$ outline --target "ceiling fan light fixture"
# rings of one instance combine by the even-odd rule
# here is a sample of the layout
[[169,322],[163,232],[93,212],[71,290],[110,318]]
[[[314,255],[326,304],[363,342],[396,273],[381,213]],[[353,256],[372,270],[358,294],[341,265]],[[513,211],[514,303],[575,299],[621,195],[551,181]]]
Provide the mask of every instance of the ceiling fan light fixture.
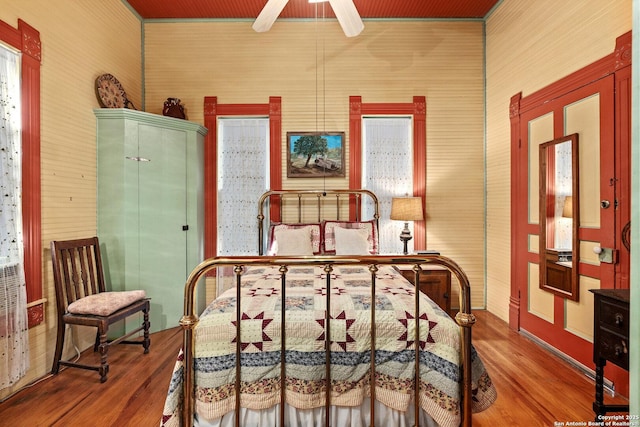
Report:
[[[328,0],[346,36],[351,37],[359,35],[364,28],[362,20],[352,0]],[[252,28],[257,32],[264,32],[269,30],[288,2],[288,0],[268,0],[264,7],[254,22]],[[323,2],[327,0],[307,0],[311,3]]]

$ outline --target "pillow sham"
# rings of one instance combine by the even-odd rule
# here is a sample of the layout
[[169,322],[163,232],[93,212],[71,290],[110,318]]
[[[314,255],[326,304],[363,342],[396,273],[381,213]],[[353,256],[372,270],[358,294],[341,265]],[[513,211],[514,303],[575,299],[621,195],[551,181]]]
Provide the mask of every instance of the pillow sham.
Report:
[[314,255],[313,251],[311,233],[311,227],[303,227],[301,228],[288,229],[284,228],[274,230],[275,242],[275,255],[299,256]]
[[369,233],[367,230],[359,228],[354,229],[350,229],[339,227],[334,227],[335,241],[335,251],[336,255],[369,255],[369,246],[368,237]]
[[336,254],[335,228],[339,227],[347,229],[362,229],[366,230],[369,245],[368,254],[377,254],[378,250],[378,232],[375,220],[370,220],[368,221],[325,221],[323,228],[323,246],[325,254]]
[[321,223],[275,223],[270,226],[268,237],[268,247],[269,249],[268,254],[275,256],[277,244],[277,240],[275,237],[275,230],[310,228],[311,232],[311,240],[313,255],[317,255],[321,253]]

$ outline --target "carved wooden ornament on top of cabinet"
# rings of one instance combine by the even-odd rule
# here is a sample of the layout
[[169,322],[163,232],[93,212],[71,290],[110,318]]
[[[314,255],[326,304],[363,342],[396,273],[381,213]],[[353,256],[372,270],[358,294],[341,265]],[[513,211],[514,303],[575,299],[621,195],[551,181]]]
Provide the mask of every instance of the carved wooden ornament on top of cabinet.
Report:
[[[98,234],[101,242],[107,283],[124,283],[125,289],[144,289],[151,300],[151,333],[177,326],[183,313],[184,284],[189,273],[203,258],[204,199],[203,154],[206,128],[192,122],[129,109],[94,109],[97,120],[97,144]],[[199,286],[198,309],[204,304],[204,286]]]

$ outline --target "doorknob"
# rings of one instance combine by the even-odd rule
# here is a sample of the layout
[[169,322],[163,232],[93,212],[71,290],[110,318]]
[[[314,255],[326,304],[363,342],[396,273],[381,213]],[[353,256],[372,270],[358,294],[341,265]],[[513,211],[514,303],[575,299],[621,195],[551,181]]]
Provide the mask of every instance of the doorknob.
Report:
[[603,263],[613,263],[617,262],[617,254],[615,250],[611,248],[603,248],[599,246],[593,247],[593,252],[598,255],[599,261]]
[[607,200],[603,200],[599,203],[601,204],[601,208],[606,209],[610,207],[610,202]]

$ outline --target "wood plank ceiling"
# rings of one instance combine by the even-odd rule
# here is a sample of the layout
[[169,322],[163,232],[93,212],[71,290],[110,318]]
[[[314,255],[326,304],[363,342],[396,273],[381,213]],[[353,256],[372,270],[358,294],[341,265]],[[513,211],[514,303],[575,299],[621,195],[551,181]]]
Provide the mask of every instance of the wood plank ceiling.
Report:
[[[458,19],[482,19],[500,0],[353,0],[356,7],[363,19],[374,18],[409,19],[447,18]],[[130,6],[144,19],[255,19],[266,3],[267,0],[127,0]],[[308,0],[289,0],[279,18],[315,18],[315,5],[308,3]],[[329,5],[325,9],[326,16],[330,17],[334,16]]]

